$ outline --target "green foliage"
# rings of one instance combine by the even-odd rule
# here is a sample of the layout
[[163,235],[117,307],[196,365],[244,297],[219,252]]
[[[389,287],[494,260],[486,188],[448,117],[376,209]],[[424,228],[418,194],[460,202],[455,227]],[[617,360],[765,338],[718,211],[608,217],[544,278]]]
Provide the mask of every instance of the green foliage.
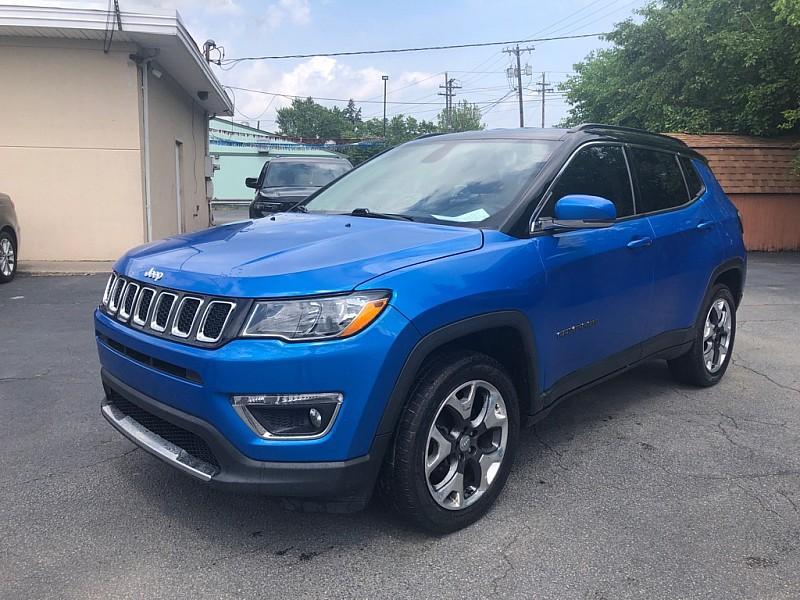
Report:
[[593,53],[575,67],[576,74],[559,87],[573,106],[563,125],[570,126],[582,122],[599,122],[637,127],[658,131],[682,131],[699,132],[724,131],[758,135],[773,135],[796,127],[800,122],[800,102],[797,94],[800,74],[800,0],[659,0],[640,10],[641,23],[630,20],[618,24],[608,37],[615,47]]
[[[306,99],[294,99],[289,107],[277,109],[277,122],[280,134],[323,142],[331,139],[384,138],[383,119],[377,117],[363,121],[361,108],[351,99],[344,110],[337,107],[329,108],[319,104],[310,97]],[[385,137],[382,144],[349,148],[343,152],[356,164],[387,148],[409,141],[421,135],[441,131],[464,131],[484,128],[480,120],[480,110],[476,105],[463,101],[452,109],[449,127],[442,111],[438,118],[439,126],[431,121],[422,120],[400,114],[387,119]]]
[[481,122],[481,113],[478,106],[467,101],[463,100],[453,107],[450,112],[444,111],[440,112],[438,116],[438,130],[443,131],[454,132],[469,131],[482,129],[486,126]]

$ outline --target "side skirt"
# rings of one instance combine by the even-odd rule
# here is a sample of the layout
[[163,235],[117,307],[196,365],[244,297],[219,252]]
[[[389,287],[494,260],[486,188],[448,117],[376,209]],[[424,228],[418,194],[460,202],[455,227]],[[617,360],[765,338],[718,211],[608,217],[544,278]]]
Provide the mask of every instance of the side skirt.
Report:
[[565,399],[589,389],[648,361],[656,359],[674,359],[689,350],[693,342],[694,328],[687,328],[663,333],[633,347],[593,364],[568,374],[543,393],[542,398],[545,408],[527,417],[526,425],[531,426],[542,420]]

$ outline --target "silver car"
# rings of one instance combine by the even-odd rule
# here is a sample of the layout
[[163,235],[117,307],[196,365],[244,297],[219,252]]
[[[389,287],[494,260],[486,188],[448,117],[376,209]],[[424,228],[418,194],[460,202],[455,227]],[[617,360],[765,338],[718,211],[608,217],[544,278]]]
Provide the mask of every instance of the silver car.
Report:
[[0,283],[7,283],[13,279],[17,269],[20,236],[18,223],[14,205],[9,196],[0,192]]

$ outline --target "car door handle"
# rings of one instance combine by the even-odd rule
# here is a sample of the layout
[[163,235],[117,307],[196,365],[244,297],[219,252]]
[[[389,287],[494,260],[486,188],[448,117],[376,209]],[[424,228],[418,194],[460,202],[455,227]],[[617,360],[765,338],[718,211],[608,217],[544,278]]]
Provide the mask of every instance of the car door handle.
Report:
[[649,246],[652,244],[652,239],[649,237],[642,237],[640,238],[636,238],[627,243],[627,248],[637,248]]
[[703,221],[699,223],[698,223],[696,227],[697,229],[702,230],[708,230],[713,229],[714,225],[713,221]]

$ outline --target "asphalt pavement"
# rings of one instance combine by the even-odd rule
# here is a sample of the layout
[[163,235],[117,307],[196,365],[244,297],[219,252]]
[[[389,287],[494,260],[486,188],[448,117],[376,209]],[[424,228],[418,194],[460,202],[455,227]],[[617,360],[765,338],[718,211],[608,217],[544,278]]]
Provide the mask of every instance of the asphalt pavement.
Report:
[[800,254],[752,256],[733,362],[720,385],[706,390],[674,384],[663,362],[653,362],[565,402],[542,423],[524,431],[515,468],[494,509],[479,523],[447,537],[431,537],[404,526],[375,501],[364,512],[348,515],[290,513],[266,497],[226,495],[181,475],[123,439],[99,414],[101,392],[91,316],[105,282],[104,276],[20,277],[0,290],[0,598],[465,598],[488,597],[608,599],[627,598],[800,599]]

